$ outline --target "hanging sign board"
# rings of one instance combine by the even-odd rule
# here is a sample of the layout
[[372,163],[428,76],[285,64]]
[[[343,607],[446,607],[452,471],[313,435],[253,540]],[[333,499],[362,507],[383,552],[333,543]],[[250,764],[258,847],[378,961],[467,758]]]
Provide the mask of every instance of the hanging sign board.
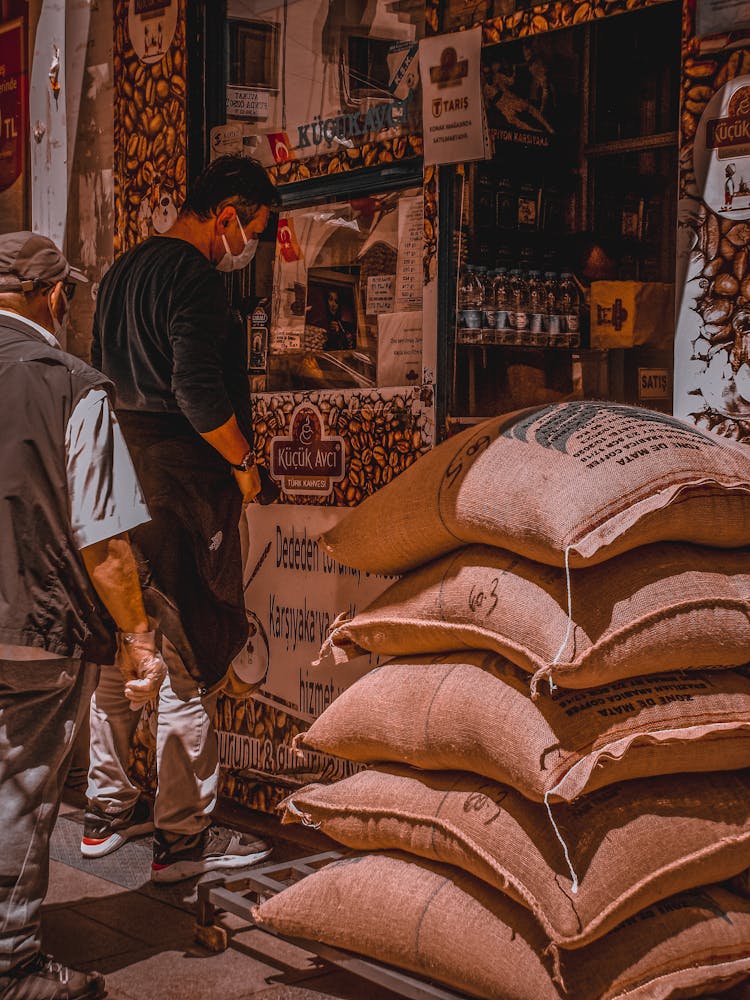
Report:
[[467,31],[434,36],[420,40],[419,62],[422,84],[424,151],[424,164],[454,163],[482,159],[487,155],[480,67],[482,28],[478,27]]
[[704,201],[711,210],[727,219],[740,220],[750,218],[750,75],[742,75],[728,82],[711,98],[702,115],[696,132],[693,155],[696,180]]

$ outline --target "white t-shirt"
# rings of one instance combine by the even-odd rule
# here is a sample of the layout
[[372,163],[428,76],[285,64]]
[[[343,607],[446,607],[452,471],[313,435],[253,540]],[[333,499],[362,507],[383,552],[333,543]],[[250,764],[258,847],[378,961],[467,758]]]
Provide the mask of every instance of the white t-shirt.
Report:
[[[151,519],[120,427],[104,389],[90,389],[78,402],[70,415],[65,434],[66,462],[66,475],[70,500],[70,513],[74,542],[80,549],[131,529]],[[0,659],[17,660],[59,658],[56,654],[34,647],[0,644]],[[21,319],[42,336],[51,346],[61,348],[56,338],[42,327],[15,313],[7,313],[16,320]],[[0,317],[6,312],[0,309]]]

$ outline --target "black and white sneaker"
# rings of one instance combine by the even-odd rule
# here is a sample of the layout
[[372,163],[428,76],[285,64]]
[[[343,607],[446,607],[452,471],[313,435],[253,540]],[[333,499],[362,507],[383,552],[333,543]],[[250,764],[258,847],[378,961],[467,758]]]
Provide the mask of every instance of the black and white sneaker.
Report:
[[45,954],[40,954],[12,969],[9,973],[0,976],[0,1000],[92,1000],[104,997],[106,993],[104,978],[97,972],[88,973],[75,970],[63,965]]
[[148,803],[139,798],[132,807],[117,814],[109,815],[95,807],[90,808],[86,811],[84,821],[84,831],[81,842],[81,853],[84,857],[93,858],[102,857],[118,849],[129,839],[151,833],[154,829],[153,817]]
[[155,834],[151,878],[153,882],[171,883],[194,877],[213,870],[226,870],[246,868],[269,856],[273,850],[266,842],[222,827],[212,825],[196,835],[174,836],[157,830]]

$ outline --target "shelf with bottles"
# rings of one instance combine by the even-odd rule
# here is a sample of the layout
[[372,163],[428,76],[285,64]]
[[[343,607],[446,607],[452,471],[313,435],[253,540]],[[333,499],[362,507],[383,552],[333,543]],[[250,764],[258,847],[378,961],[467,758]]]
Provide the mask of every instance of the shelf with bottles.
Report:
[[464,345],[569,349],[581,347],[581,331],[582,297],[578,286],[570,272],[544,272],[534,269],[526,272],[519,268],[508,269],[501,267],[492,269],[468,264],[464,267],[459,283],[456,316],[456,342]]

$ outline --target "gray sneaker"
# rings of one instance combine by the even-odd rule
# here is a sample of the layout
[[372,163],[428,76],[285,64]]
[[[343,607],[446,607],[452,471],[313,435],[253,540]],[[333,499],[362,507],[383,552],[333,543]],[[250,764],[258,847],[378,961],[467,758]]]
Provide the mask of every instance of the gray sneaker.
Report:
[[44,954],[37,954],[0,977],[0,1000],[87,1000],[104,997],[106,993],[104,978],[97,972],[83,972],[72,969]]
[[127,840],[150,833],[154,830],[153,816],[149,804],[139,798],[131,807],[117,814],[107,814],[92,805],[86,810],[80,850],[83,857],[96,858],[102,857],[120,848]]
[[271,855],[272,849],[265,841],[218,826],[212,825],[195,835],[174,836],[156,829],[154,837],[151,881],[159,883],[171,883],[198,876],[211,870],[228,870],[246,868]]

